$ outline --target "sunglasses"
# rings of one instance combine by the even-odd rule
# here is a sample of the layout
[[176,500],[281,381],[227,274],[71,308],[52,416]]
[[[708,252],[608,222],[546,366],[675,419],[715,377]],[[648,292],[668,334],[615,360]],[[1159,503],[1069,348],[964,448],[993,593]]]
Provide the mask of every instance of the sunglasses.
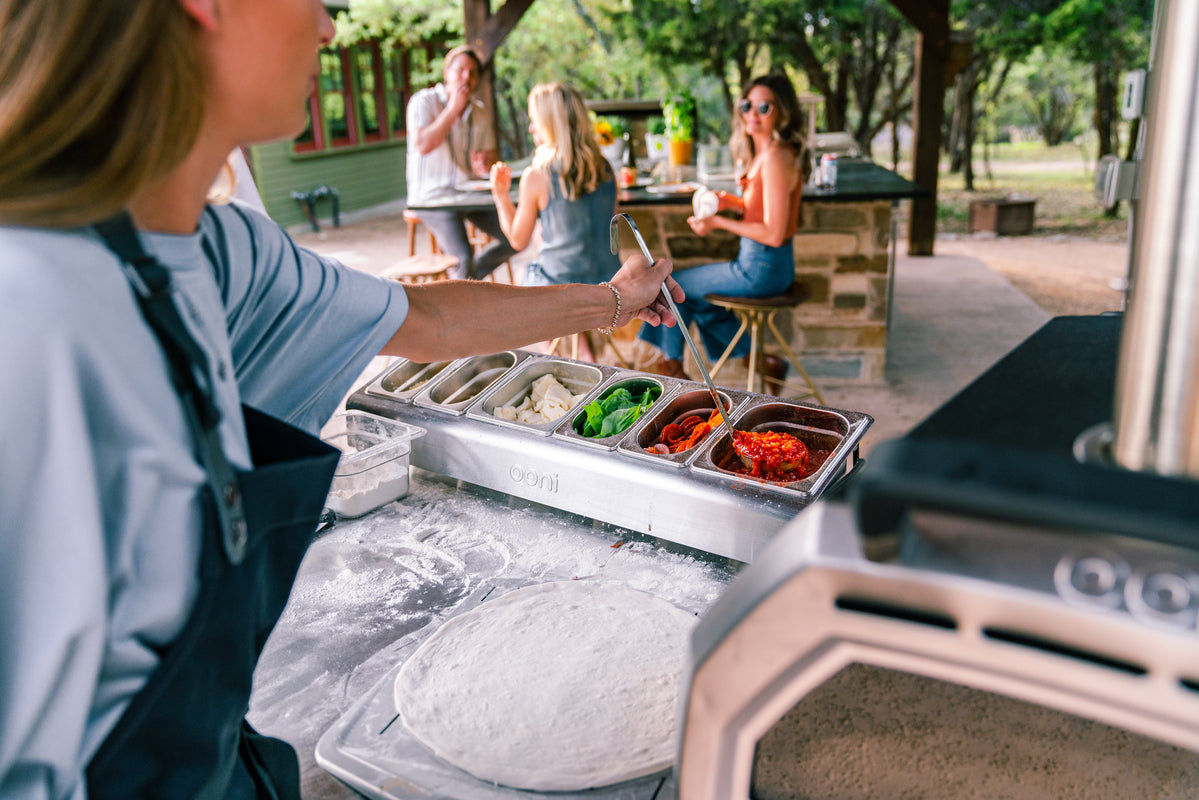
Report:
[[750,100],[746,99],[741,101],[739,105],[739,110],[742,115],[747,114],[756,109],[757,113],[761,116],[766,116],[770,114],[773,108],[773,103],[765,101],[759,103],[755,106]]

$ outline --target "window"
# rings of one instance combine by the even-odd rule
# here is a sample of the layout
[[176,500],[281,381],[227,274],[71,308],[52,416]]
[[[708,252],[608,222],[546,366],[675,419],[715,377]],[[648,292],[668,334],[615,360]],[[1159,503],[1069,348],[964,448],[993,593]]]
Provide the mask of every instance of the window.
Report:
[[407,103],[411,96],[410,83],[410,68],[411,58],[408,50],[390,49],[385,56],[386,67],[384,72],[385,80],[385,100],[387,116],[391,123],[390,131],[394,135],[404,135],[406,125],[405,116]]
[[357,106],[364,141],[379,141],[387,137],[386,108],[383,97],[382,66],[380,62],[378,43],[373,42],[352,48],[358,81]]
[[410,95],[410,62],[408,51],[397,48],[382,48],[377,41],[361,42],[349,48],[326,49],[320,53],[321,70],[316,93],[309,98],[307,129],[292,142],[295,153],[320,152],[401,140],[405,137],[405,108]]

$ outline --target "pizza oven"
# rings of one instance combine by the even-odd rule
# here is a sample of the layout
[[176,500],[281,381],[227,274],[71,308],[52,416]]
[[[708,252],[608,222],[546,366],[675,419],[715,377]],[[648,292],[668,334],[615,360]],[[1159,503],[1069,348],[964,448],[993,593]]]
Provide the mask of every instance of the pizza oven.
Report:
[[1199,782],[1199,370],[1199,158],[1194,157],[1199,94],[1199,4],[1163,0],[1157,8],[1138,174],[1132,217],[1128,309],[1122,316],[1055,319],[903,439],[878,446],[846,489],[805,509],[737,579],[696,630],[680,728],[679,796],[684,798],[1065,797],[1192,797]]

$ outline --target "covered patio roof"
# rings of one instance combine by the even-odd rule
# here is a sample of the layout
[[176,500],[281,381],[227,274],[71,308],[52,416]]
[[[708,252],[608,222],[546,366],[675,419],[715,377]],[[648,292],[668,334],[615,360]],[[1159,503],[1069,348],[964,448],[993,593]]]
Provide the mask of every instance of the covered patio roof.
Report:
[[[952,76],[949,69],[950,53],[949,0],[888,0],[918,31],[915,57],[918,77],[914,92],[914,128],[912,180],[930,192],[929,198],[913,200],[908,230],[908,255],[932,255],[935,238],[939,156],[944,115],[943,98],[947,82]],[[506,0],[492,13],[490,0],[463,0],[465,38],[482,56],[485,67],[489,66],[495,52],[535,0]],[[495,102],[492,69],[485,69],[480,83],[484,100],[494,109]]]

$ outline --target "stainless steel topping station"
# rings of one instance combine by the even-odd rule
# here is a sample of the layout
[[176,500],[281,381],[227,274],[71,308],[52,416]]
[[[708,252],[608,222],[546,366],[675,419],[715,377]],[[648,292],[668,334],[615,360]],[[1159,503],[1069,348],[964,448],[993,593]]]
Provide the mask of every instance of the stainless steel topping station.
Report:
[[[747,563],[767,540],[856,463],[858,442],[873,420],[865,415],[728,390],[720,393],[742,430],[784,430],[803,440],[815,458],[825,458],[809,476],[787,484],[770,483],[745,475],[724,427],[716,429],[693,449],[667,457],[648,452],[666,424],[698,411],[710,413],[714,404],[703,384],[519,351],[448,362],[397,364],[351,396],[348,406],[419,426],[428,432],[413,443],[412,465]],[[628,431],[601,439],[584,438],[575,428],[584,406],[620,386],[633,388],[658,387],[662,395]],[[559,421],[530,425],[496,418],[495,408],[519,403],[542,375],[551,375],[582,400]]]

